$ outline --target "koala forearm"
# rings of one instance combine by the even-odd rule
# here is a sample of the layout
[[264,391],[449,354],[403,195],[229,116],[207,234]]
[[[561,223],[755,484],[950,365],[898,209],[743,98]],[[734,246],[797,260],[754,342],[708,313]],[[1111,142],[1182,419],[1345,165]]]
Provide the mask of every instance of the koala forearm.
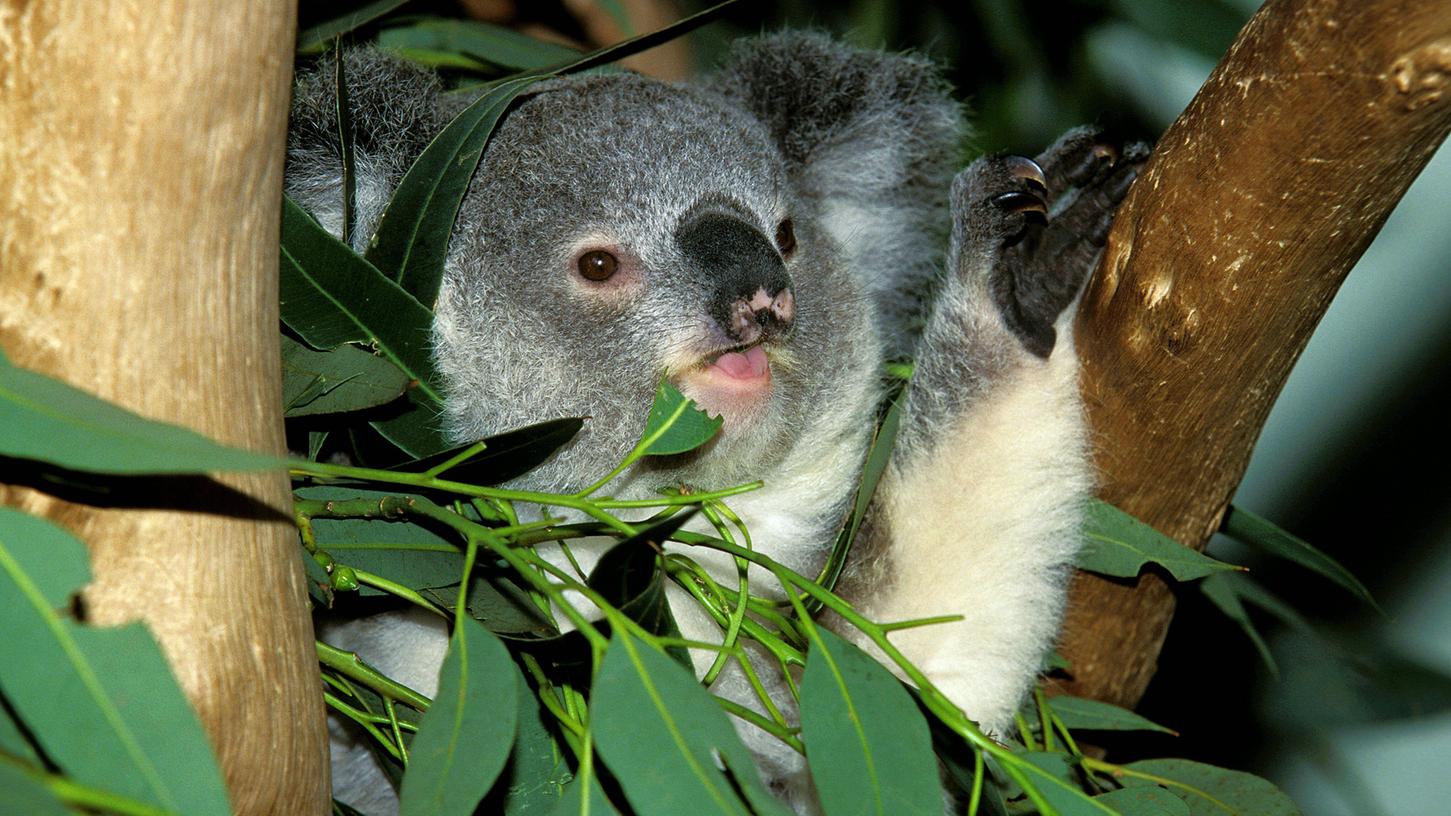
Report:
[[882,561],[869,568],[882,582],[860,594],[858,580],[848,581],[847,590],[868,618],[886,622],[960,613],[962,621],[899,631],[891,640],[984,729],[1003,733],[1057,632],[1067,571],[1078,545],[1082,501],[1092,483],[1076,389],[1076,362],[1068,348],[1048,359],[1020,366],[1004,380],[991,382],[991,398],[971,400],[953,417],[940,420],[935,444],[909,453],[903,467],[894,463],[879,490],[869,529],[890,545],[863,544]]

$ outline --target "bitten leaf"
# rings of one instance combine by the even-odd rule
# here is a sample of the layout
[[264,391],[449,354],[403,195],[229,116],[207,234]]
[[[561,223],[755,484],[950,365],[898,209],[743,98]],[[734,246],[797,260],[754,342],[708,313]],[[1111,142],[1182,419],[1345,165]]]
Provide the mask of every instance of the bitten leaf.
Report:
[[695,449],[712,439],[722,426],[723,420],[719,417],[710,417],[670,383],[662,382],[656,394],[641,441],[643,455],[667,455],[683,453]]

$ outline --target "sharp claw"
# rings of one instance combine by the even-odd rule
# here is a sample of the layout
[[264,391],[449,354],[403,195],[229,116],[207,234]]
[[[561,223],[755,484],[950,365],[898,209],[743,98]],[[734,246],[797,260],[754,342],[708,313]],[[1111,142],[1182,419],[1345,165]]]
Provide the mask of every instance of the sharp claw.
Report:
[[989,200],[992,205],[1008,212],[1022,214],[1031,220],[1040,220],[1045,224],[1047,219],[1047,205],[1043,198],[1037,194],[1018,191],[1012,191],[994,196]]
[[1009,171],[1012,176],[1024,182],[1028,187],[1036,190],[1045,195],[1048,191],[1046,177],[1040,166],[1031,159],[1019,156],[1008,157]]

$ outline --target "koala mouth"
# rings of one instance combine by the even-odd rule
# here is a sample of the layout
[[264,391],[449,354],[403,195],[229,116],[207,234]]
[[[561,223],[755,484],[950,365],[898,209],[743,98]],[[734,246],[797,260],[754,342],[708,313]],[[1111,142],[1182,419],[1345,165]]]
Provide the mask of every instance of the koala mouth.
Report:
[[769,361],[765,350],[761,345],[757,344],[740,350],[732,350],[721,353],[712,360],[707,360],[707,367],[710,372],[732,380],[745,381],[768,379],[770,374]]
[[771,388],[771,368],[770,359],[764,345],[757,343],[748,346],[736,347],[705,356],[700,363],[683,372],[676,378],[678,387],[701,408],[711,415],[722,416],[728,428],[748,424],[764,411]]

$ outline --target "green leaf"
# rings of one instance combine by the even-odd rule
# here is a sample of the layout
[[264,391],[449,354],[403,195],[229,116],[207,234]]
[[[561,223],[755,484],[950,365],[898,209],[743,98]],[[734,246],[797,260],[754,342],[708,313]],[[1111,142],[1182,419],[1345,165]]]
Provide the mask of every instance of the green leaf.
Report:
[[365,255],[367,261],[428,308],[436,300],[455,219],[490,136],[503,114],[518,96],[542,77],[532,76],[503,81],[462,111],[439,133],[409,169],[391,197]]
[[[341,564],[376,574],[414,590],[445,609],[454,609],[464,556],[451,534],[444,535],[410,517],[391,519],[313,519],[312,526],[319,546]],[[468,613],[495,634],[518,639],[540,639],[559,635],[551,621],[535,606],[526,590],[518,584],[514,572],[479,559],[468,594]],[[378,499],[409,494],[394,491],[332,486],[312,486],[295,490],[297,498],[323,501],[367,498]],[[361,597],[387,595],[385,591],[363,585],[357,591]]]
[[[481,623],[491,632],[510,641],[534,641],[552,639],[561,636],[558,628],[532,600],[527,590],[518,583],[516,574],[507,567],[487,570],[477,567],[468,590],[467,609],[469,616]],[[455,611],[459,581],[453,583],[421,590],[423,596],[446,610]]]
[[280,303],[282,321],[308,344],[317,349],[329,349],[348,342],[373,347],[418,383],[417,387],[433,404],[441,403],[429,350],[432,312],[320,226],[290,198],[284,197],[281,230]]
[[412,742],[410,762],[400,790],[400,816],[471,815],[504,767],[514,745],[518,710],[518,671],[503,644],[471,618],[461,618],[457,624],[440,672],[438,691]]
[[31,743],[22,733],[16,722],[11,716],[2,695],[0,695],[0,754],[5,754],[37,766],[42,764]]
[[1186,803],[1163,788],[1142,786],[1121,789],[1094,797],[1097,802],[1107,805],[1122,816],[1190,816],[1190,810]]
[[662,382],[655,396],[641,441],[643,455],[670,455],[682,453],[695,449],[713,438],[723,424],[723,420],[719,417],[711,418],[668,382]]
[[1328,640],[1316,634],[1291,631],[1276,637],[1275,650],[1285,666],[1282,681],[1267,686],[1261,706],[1264,721],[1295,738],[1344,728],[1399,721],[1423,721],[1451,712],[1451,672],[1404,654],[1375,635]]
[[814,625],[806,629],[811,642],[800,690],[800,717],[808,764],[825,813],[831,816],[851,814],[880,814],[930,813],[943,807],[937,768],[926,721],[900,681],[875,660],[828,630]]
[[[338,562],[380,575],[415,590],[458,583],[464,556],[453,535],[441,535],[432,528],[416,523],[416,519],[407,516],[400,518],[314,518],[311,523],[319,547],[333,556]],[[401,491],[325,485],[304,487],[293,491],[298,499],[321,501],[341,501],[359,499],[381,500],[387,497],[411,495]],[[358,591],[365,596],[385,593],[365,587]]]
[[1100,701],[1069,696],[1054,696],[1046,698],[1048,705],[1064,726],[1071,730],[1144,730],[1178,735],[1174,731],[1159,725],[1131,711]]
[[1184,759],[1152,759],[1125,765],[1127,772],[1119,780],[1126,786],[1158,784],[1188,804],[1190,816],[1301,816],[1301,812],[1287,796],[1268,781],[1247,773],[1225,769]]
[[463,57],[465,62],[477,67],[480,62],[506,69],[522,70],[546,68],[581,56],[578,51],[563,45],[542,41],[505,27],[477,21],[440,19],[425,19],[411,25],[384,29],[378,36],[378,45],[384,48],[407,53],[430,52],[440,55],[451,54]]
[[[898,389],[888,397],[888,408],[883,414],[865,460],[851,515],[834,542],[826,563],[818,576],[817,583],[829,590],[833,590],[848,560],[850,551],[875,492],[878,483],[891,457],[900,424],[900,415],[902,408],[901,391]],[[821,607],[820,601],[812,598],[804,601],[808,614],[815,614]]]
[[408,0],[373,0],[358,5],[347,12],[316,21],[310,21],[303,27],[299,27],[296,50],[301,53],[314,53],[321,50],[328,42],[341,35],[352,31],[386,14],[403,5]]
[[[583,418],[561,418],[494,435],[482,440],[482,451],[436,474],[440,478],[480,486],[493,485],[509,481],[534,469],[575,437],[583,426]],[[425,472],[450,461],[472,445],[463,445],[393,468],[413,472]]]
[[73,816],[76,812],[66,808],[42,781],[38,773],[27,773],[19,767],[0,760],[0,789],[3,793],[3,799],[0,803],[0,813],[16,816]]
[[48,755],[77,782],[187,815],[230,814],[220,773],[196,715],[183,696],[155,641],[141,624],[95,629],[77,624],[57,611],[67,608],[71,595],[90,580],[85,547],[66,531],[44,520],[0,507],[0,616],[5,622],[5,636],[0,638],[0,688]]
[[237,470],[255,470],[286,467],[283,459],[224,446],[186,428],[150,420],[40,373],[17,367],[0,351],[0,456],[41,461],[72,470],[118,474],[171,474]]
[[443,434],[440,416],[440,405],[418,389],[412,389],[407,392],[407,399],[393,403],[383,410],[397,409],[392,416],[369,419],[369,425],[391,444],[411,458],[427,457],[448,447],[448,441]]
[[1218,60],[1234,40],[1244,22],[1244,14],[1230,4],[1219,2],[1206,2],[1175,4],[1166,4],[1158,0],[1113,0],[1110,5],[1158,40],[1162,40],[1193,51],[1211,60]]
[[[665,577],[660,561],[661,546],[695,515],[693,509],[667,518],[614,545],[602,555],[588,577],[587,585],[598,592],[605,601],[625,614],[652,634],[679,635],[670,610],[665,591]],[[673,647],[666,650],[685,667],[691,666],[689,655],[683,648]]]
[[547,714],[535,692],[526,682],[518,684],[519,703],[518,733],[509,760],[496,785],[490,800],[502,793],[504,816],[539,816],[555,812],[564,800],[565,787],[572,777],[565,755],[546,723]]
[[[787,816],[785,809],[763,788],[750,753],[743,747],[723,712],[690,671],[621,630],[616,630],[595,681],[590,708],[590,725],[599,755],[619,782],[627,799],[640,816],[666,816],[720,814],[767,816]],[[737,797],[739,789],[750,804],[749,808]]]
[[1089,571],[1115,577],[1135,577],[1146,563],[1154,563],[1164,567],[1178,581],[1190,581],[1223,570],[1235,570],[1243,568],[1213,559],[1179,543],[1112,505],[1093,499],[1088,509],[1085,531],[1085,545],[1078,558],[1078,567]]
[[1221,574],[1209,578],[1200,583],[1200,590],[1220,611],[1241,627],[1245,634],[1249,637],[1260,656],[1273,676],[1279,678],[1279,668],[1269,648],[1243,605],[1241,592],[1250,581],[1247,577],[1229,574]]
[[1058,816],[1101,816],[1115,812],[1084,793],[1071,778],[1071,769],[1067,766],[1072,760],[1065,755],[1042,752],[1033,752],[1012,759],[1017,761],[1004,763],[1024,776],[1024,787],[1031,790],[1030,797],[1034,794],[1057,812]]
[[1077,760],[1065,753],[1054,751],[1026,751],[1020,755],[1035,767],[1045,772],[1055,779],[1070,786],[1077,787],[1079,783],[1077,776]]
[[409,376],[388,360],[353,346],[341,345],[330,351],[314,351],[284,335],[282,341],[283,403],[286,417],[293,417],[361,410],[390,402],[403,394],[410,380]]
[[1222,526],[1222,532],[1236,540],[1259,549],[1273,556],[1293,562],[1327,578],[1378,610],[1378,606],[1366,587],[1348,570],[1329,556],[1302,540],[1257,515],[1236,506],[1231,506]]
[[610,802],[604,793],[597,776],[592,774],[586,775],[582,773],[565,786],[561,802],[553,811],[552,816],[617,816],[618,812]]

